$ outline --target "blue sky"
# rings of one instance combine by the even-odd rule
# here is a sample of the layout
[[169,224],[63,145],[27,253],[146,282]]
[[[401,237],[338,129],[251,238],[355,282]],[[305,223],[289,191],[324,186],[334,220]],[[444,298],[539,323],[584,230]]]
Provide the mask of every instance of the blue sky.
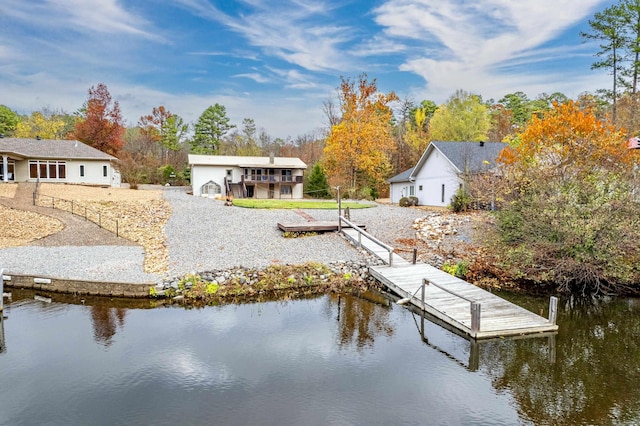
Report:
[[207,107],[216,103],[224,105],[233,124],[240,125],[244,117],[251,118],[273,137],[294,137],[327,127],[322,103],[335,96],[341,76],[355,78],[364,71],[383,92],[395,91],[401,99],[442,103],[459,88],[496,101],[509,92],[523,91],[532,99],[540,93],[562,92],[573,98],[584,92],[610,87],[610,78],[605,71],[590,71],[598,47],[581,41],[578,32],[588,30],[587,21],[613,1],[591,0],[351,0],[73,0],[2,0],[0,7],[0,103],[24,114],[45,107],[73,112],[83,104],[89,87],[105,82],[113,98],[118,100],[128,125],[134,125],[142,114],[149,114],[154,106],[163,105],[189,122],[194,122]]

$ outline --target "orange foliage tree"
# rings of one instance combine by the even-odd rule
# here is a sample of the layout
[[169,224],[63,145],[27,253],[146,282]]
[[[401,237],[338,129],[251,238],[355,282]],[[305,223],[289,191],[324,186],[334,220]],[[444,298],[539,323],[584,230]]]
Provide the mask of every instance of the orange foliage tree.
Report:
[[113,101],[106,85],[101,83],[96,87],[91,87],[88,91],[88,100],[80,112],[80,120],[76,123],[73,137],[95,148],[112,155],[117,156],[123,144],[123,137],[125,129],[118,101]]
[[350,79],[341,78],[340,97],[342,115],[339,123],[332,126],[324,149],[326,170],[332,184],[337,184],[347,188],[350,196],[370,196],[374,198],[384,184],[384,180],[389,174],[391,170],[390,155],[396,147],[392,132],[392,111],[389,104],[399,99],[394,92],[383,94],[378,92],[376,80],[368,81],[366,74],[361,74],[356,82]]
[[527,127],[498,158],[502,166],[502,184],[496,188],[502,206],[496,216],[499,247],[494,252],[499,254],[501,262],[514,276],[533,282],[552,284],[560,291],[590,293],[628,291],[640,278],[639,272],[635,265],[640,261],[640,224],[634,195],[636,186],[634,169],[635,153],[627,148],[624,133],[612,126],[599,120],[588,110],[583,110],[574,102],[554,104],[552,109],[532,118]]

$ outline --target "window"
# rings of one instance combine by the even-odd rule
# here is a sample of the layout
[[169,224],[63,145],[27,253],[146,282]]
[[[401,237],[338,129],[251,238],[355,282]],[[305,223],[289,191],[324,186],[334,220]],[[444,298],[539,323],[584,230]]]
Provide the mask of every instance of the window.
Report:
[[66,179],[66,163],[59,161],[33,160],[29,160],[29,177],[32,179]]
[[280,191],[281,195],[291,195],[292,193],[292,187],[288,185],[284,185],[280,187]]
[[107,177],[108,175],[108,167],[107,165],[103,165],[103,177]]
[[284,168],[281,172],[282,176],[282,182],[292,182],[292,170],[284,170]]
[[444,203],[445,201],[445,186],[446,185],[442,184],[441,189],[441,202]]
[[421,185],[419,185],[419,191],[422,191],[423,190],[423,186]]
[[411,185],[409,188],[409,194],[410,196],[414,196],[415,194],[415,186]]
[[84,165],[80,165],[79,168],[79,173],[80,177],[84,177],[85,175],[85,167]]

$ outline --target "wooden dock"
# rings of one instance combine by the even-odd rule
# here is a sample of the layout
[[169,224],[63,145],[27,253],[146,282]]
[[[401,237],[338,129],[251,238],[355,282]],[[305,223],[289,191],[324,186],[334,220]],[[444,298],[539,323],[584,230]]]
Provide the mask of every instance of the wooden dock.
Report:
[[[312,221],[297,223],[278,223],[277,225],[279,229],[285,232],[328,232],[337,231],[339,228],[338,221]],[[365,229],[365,224],[357,224],[360,228]]]
[[437,318],[473,339],[480,339],[557,332],[558,327],[555,323],[557,299],[552,298],[550,304],[550,319],[544,318],[487,291],[432,266],[422,263],[412,264],[391,251],[389,247],[380,242],[373,241],[355,228],[345,228],[342,233],[349,239],[383,260],[387,265],[370,267],[370,273],[388,288],[409,303]]

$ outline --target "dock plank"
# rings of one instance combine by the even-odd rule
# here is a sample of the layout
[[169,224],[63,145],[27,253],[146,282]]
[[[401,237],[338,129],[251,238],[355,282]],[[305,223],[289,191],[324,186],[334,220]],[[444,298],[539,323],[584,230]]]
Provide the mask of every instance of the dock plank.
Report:
[[[345,237],[356,245],[365,249],[382,260],[386,265],[369,267],[371,275],[402,298],[408,298],[410,303],[442,321],[446,324],[475,339],[484,339],[500,337],[557,332],[558,326],[549,322],[549,320],[501,298],[500,297],[430,265],[422,263],[412,264],[393,252],[391,254],[391,263],[389,251],[352,228],[343,228],[342,232]],[[481,304],[480,330],[472,330],[471,301]],[[422,288],[423,278],[436,285],[424,285],[424,303],[422,299]]]

